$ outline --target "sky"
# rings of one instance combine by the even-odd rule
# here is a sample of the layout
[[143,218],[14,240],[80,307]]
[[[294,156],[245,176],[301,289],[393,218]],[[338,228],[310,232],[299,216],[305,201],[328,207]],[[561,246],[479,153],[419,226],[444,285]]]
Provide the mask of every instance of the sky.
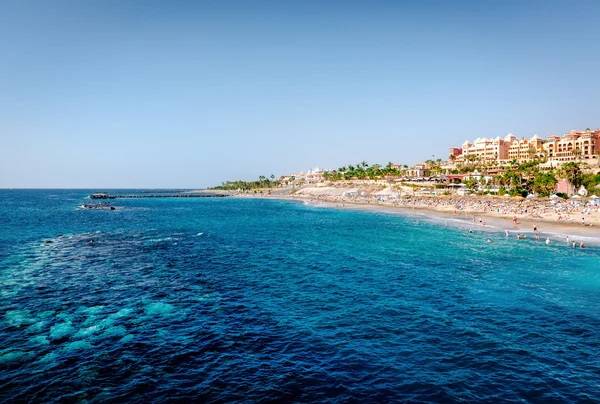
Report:
[[316,166],[333,169],[358,162],[413,164],[432,158],[447,158],[448,148],[479,137],[505,136],[509,132],[518,137],[562,135],[571,129],[600,128],[600,1],[416,1],[289,0],[265,1],[115,1],[111,0],[63,1],[0,0],[0,188],[204,188],[229,180],[253,180],[259,177],[305,171]]

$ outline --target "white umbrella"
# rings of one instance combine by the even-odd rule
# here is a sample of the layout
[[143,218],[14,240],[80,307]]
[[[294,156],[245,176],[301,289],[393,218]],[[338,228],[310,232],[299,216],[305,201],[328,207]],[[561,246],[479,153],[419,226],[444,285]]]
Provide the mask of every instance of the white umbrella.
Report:
[[552,195],[548,198],[553,199],[561,198],[555,194]]
[[531,198],[535,198],[535,195],[531,194],[528,194],[526,198],[530,199]]
[[590,198],[593,199],[600,199],[600,197],[599,197],[595,195],[591,195]]
[[377,195],[394,195],[394,196],[398,194],[398,192],[390,188],[384,188],[384,189],[374,194]]
[[573,196],[568,199],[581,199],[581,196],[577,195],[573,195]]

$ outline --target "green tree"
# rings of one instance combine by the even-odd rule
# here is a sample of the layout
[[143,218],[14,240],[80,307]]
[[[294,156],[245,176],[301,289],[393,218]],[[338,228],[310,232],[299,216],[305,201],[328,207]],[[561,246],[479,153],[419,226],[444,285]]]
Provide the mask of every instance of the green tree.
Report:
[[582,185],[583,175],[581,165],[576,162],[568,162],[563,164],[560,168],[560,173],[573,187],[578,188]]
[[541,196],[545,197],[551,195],[555,191],[557,182],[556,178],[552,172],[537,172],[533,180],[531,188]]
[[472,191],[473,191],[478,184],[478,181],[475,179],[471,178],[467,178],[463,180],[463,182],[467,188],[468,189]]

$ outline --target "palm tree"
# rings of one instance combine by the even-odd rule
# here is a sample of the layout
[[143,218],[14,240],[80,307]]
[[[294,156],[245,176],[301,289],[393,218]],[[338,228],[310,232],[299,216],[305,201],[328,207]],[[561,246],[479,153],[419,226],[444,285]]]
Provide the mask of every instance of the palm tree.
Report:
[[582,185],[583,179],[583,174],[582,169],[580,164],[576,162],[568,162],[563,164],[560,168],[559,174],[565,177],[574,188],[578,188]]

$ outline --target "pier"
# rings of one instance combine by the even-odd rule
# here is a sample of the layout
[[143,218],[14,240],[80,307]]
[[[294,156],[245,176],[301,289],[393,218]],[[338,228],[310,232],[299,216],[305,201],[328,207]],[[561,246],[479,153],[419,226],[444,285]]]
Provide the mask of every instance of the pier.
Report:
[[147,191],[140,191],[140,194],[119,194],[97,193],[93,193],[90,197],[90,199],[128,199],[151,198],[216,198],[226,197],[231,196],[227,193],[209,192],[174,192],[170,191],[151,193]]

